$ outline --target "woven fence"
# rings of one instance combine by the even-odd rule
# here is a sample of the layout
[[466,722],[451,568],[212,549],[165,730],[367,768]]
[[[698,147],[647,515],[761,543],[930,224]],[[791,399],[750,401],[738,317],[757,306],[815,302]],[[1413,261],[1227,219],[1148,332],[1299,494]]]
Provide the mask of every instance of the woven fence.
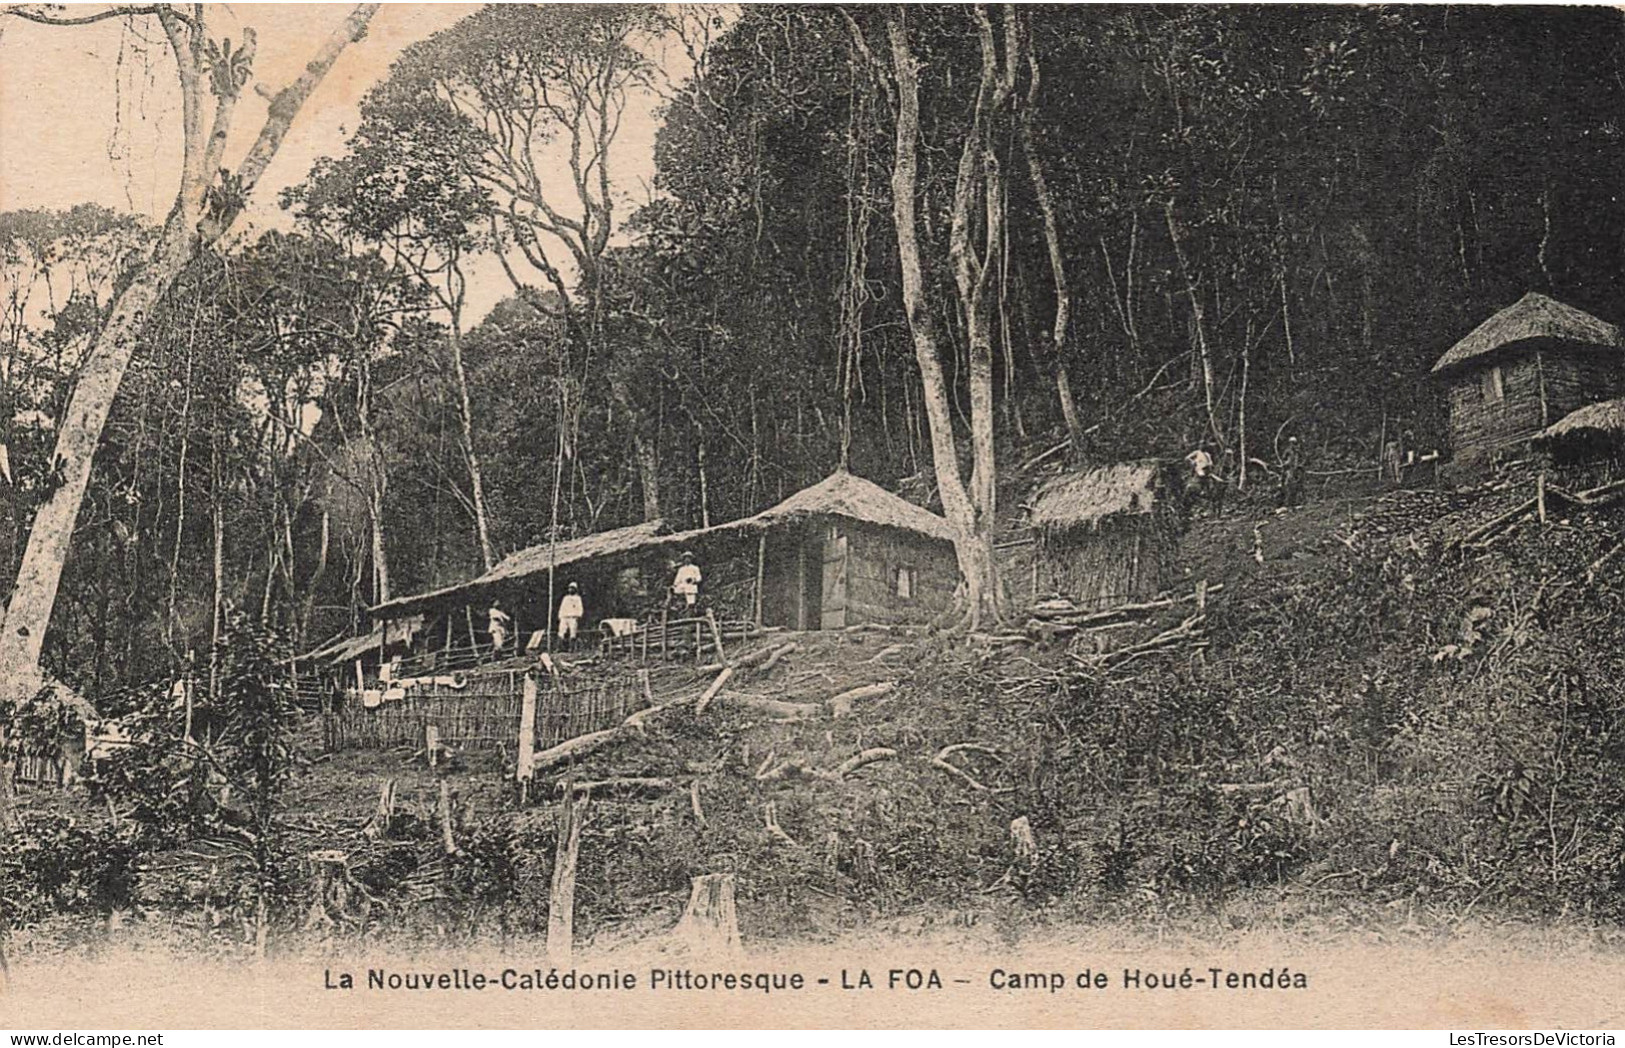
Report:
[[[324,715],[324,740],[327,750],[423,747],[427,726],[435,726],[441,744],[460,750],[497,750],[516,746],[521,715],[524,675],[517,670],[471,675],[464,689],[436,686],[410,691],[405,697],[368,709],[348,697]],[[637,672],[614,672],[538,678],[536,747],[546,748],[564,740],[614,726],[647,704],[643,684]]]

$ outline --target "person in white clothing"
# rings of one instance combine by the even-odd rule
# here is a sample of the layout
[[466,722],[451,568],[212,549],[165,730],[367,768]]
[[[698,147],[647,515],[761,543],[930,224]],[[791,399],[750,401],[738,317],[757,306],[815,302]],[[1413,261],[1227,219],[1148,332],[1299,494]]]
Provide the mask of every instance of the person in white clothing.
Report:
[[579,624],[584,615],[584,609],[577,582],[568,583],[566,595],[561,599],[558,611],[558,635],[562,645],[573,648],[579,633]]
[[488,632],[491,638],[493,652],[499,652],[505,647],[508,634],[511,628],[511,618],[502,608],[500,600],[494,600],[488,610]]
[[676,573],[672,586],[672,593],[681,597],[685,608],[692,610],[696,607],[702,579],[702,574],[692,553],[686,552],[682,555],[682,563]]

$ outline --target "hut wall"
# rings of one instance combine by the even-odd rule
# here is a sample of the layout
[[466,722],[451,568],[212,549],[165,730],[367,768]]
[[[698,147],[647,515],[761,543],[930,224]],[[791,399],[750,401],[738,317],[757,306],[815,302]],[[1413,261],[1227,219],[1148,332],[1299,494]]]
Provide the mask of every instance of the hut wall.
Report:
[[[1454,378],[1450,390],[1451,443],[1453,456],[1461,461],[1479,458],[1502,446],[1532,437],[1544,427],[1541,389],[1544,364],[1534,353],[1522,356],[1504,358],[1464,369]],[[1482,378],[1489,368],[1497,365],[1501,367],[1503,396],[1497,401],[1483,397]]]
[[1102,609],[1155,596],[1173,583],[1175,561],[1173,532],[1151,515],[1145,515],[1109,523],[1097,531],[1083,531],[1041,538],[1038,554],[1038,595],[1059,593],[1086,609]]
[[[844,522],[840,525],[848,536],[847,599],[847,624],[872,623],[925,623],[950,606],[961,577],[951,544],[894,529]],[[912,569],[912,590],[908,598],[898,595],[898,573],[900,568]]]
[[1554,423],[1578,408],[1603,400],[1618,396],[1625,391],[1625,372],[1617,355],[1602,352],[1586,353],[1563,353],[1546,350],[1540,356],[1545,384],[1548,412],[1547,424]]
[[[1569,351],[1548,347],[1518,355],[1489,360],[1482,365],[1466,367],[1453,380],[1449,390],[1452,454],[1460,462],[1485,457],[1498,448],[1528,440],[1546,426],[1581,406],[1618,395],[1622,387],[1618,358],[1605,353]],[[1481,382],[1486,369],[1498,364],[1502,370],[1503,397],[1498,401],[1484,399]]]

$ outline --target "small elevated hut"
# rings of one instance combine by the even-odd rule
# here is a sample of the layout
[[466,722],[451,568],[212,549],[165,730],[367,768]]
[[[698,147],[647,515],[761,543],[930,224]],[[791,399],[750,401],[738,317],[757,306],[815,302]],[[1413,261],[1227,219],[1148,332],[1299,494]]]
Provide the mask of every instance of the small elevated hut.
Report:
[[1625,393],[1625,334],[1619,327],[1533,291],[1487,319],[1441,357],[1431,371],[1448,388],[1451,448],[1455,463],[1465,464],[1484,459],[1510,446],[1523,444],[1577,409]]
[[1066,596],[1083,608],[1102,609],[1155,596],[1175,582],[1178,544],[1184,526],[1177,483],[1172,468],[1156,460],[1112,464],[1056,477],[1039,488],[1032,503],[1030,522],[1037,538],[1036,566],[1039,592]]

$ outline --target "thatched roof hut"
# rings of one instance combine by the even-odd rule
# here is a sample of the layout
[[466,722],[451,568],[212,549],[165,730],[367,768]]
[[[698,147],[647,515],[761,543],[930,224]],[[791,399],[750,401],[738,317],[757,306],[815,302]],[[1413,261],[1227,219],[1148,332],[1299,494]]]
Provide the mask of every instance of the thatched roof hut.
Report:
[[1173,470],[1163,462],[1149,460],[1110,464],[1053,478],[1036,491],[1028,518],[1038,537],[1035,589],[1064,595],[1084,607],[1106,607],[1158,594],[1173,582],[1183,517]]
[[1625,351],[1625,331],[1586,312],[1536,292],[1528,292],[1516,302],[1489,317],[1448,350],[1433,366],[1432,373],[1439,374],[1526,342],[1541,341],[1564,343],[1597,349]]
[[1587,405],[1570,413],[1538,434],[1534,442],[1536,447],[1549,455],[1554,465],[1581,468],[1581,474],[1564,478],[1571,482],[1598,483],[1614,480],[1625,462],[1625,397]]
[[1533,291],[1485,320],[1439,358],[1432,370],[1449,388],[1452,451],[1459,462],[1484,457],[1500,448],[1528,441],[1559,419],[1584,406],[1625,392],[1625,331],[1586,312]]
[[1615,439],[1625,436],[1625,398],[1617,398],[1588,405],[1570,413],[1541,432],[1535,439],[1547,443],[1594,436]]
[[[917,534],[952,543],[955,535],[952,525],[942,517],[845,470],[839,470],[818,483],[795,493],[781,502],[751,517],[719,526],[710,530],[770,528],[815,517],[832,516]],[[677,536],[671,540],[680,542],[683,537]]]
[[1064,474],[1044,484],[1036,493],[1030,516],[1031,526],[1053,534],[1082,529],[1094,531],[1118,516],[1151,514],[1167,495],[1167,466],[1155,460],[1109,464],[1085,471]]
[[[719,603],[718,613],[764,618],[768,623],[813,629],[869,621],[927,620],[959,584],[953,527],[941,517],[849,472],[841,470],[753,516],[707,528],[671,533],[656,521],[520,550],[469,581],[383,602],[370,610],[374,623],[434,620],[428,632],[452,639],[475,633],[488,602],[501,598],[521,631],[549,623],[566,582],[579,581],[588,604],[588,617],[636,615],[661,598],[677,552],[694,549],[704,566],[707,592]],[[384,647],[379,625],[370,634],[327,645],[310,656],[338,662]],[[558,592],[549,591],[547,573],[558,572]]]

